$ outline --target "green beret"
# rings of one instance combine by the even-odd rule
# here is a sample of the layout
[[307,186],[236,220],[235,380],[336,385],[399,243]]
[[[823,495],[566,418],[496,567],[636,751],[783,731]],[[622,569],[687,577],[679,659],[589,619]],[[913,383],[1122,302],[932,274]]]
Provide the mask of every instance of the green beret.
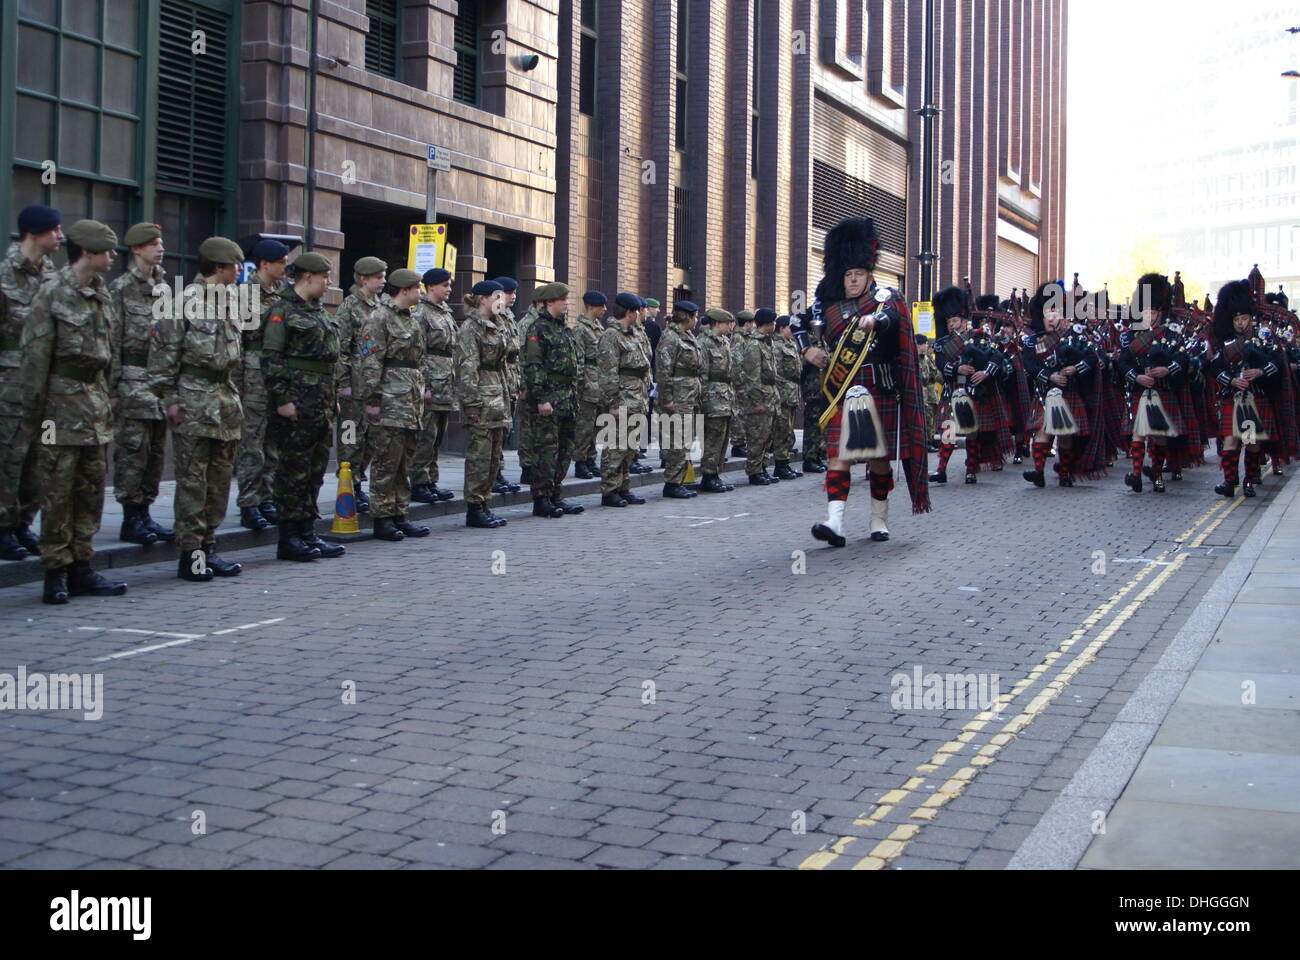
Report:
[[354,266],[354,273],[361,276],[370,276],[379,274],[387,271],[388,265],[385,261],[373,256],[369,256],[359,259]]
[[647,298],[646,303],[647,307],[652,308],[658,308],[662,305],[660,303],[657,299],[651,298]]
[[89,253],[101,253],[112,249],[117,246],[117,235],[106,225],[96,220],[84,219],[73,224],[66,232],[67,238],[83,250]]
[[727,311],[717,308],[712,308],[706,311],[706,315],[709,319],[711,323],[730,323],[735,321],[736,317]]
[[754,321],[755,317],[754,311],[746,310],[742,310],[735,314],[734,318],[737,322],[744,323],[748,323]]
[[421,282],[421,276],[413,270],[403,268],[394,271],[388,275],[387,280],[389,284],[397,289],[405,289],[418,284]]
[[199,257],[211,263],[220,265],[237,264],[244,262],[244,255],[242,249],[233,241],[223,237],[211,237],[202,242],[198,251]]
[[308,252],[299,255],[292,265],[297,273],[325,274],[330,272],[331,268],[330,260],[318,253]]
[[536,288],[531,297],[532,303],[545,302],[569,298],[570,288],[562,282],[552,282]]
[[128,247],[147,244],[163,236],[158,224],[143,222],[134,225],[128,229],[123,239],[123,243]]

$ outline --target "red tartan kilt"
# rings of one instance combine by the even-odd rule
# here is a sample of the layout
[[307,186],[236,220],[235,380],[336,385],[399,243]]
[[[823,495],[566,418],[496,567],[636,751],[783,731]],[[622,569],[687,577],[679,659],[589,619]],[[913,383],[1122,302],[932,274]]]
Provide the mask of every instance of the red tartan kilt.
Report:
[[[1160,399],[1173,427],[1175,437],[1188,435],[1187,425],[1181,411],[1181,407],[1178,397],[1163,391],[1160,395]],[[1128,412],[1131,438],[1132,431],[1136,426],[1136,421],[1140,399],[1144,390],[1131,399]]]
[[[866,385],[875,403],[891,459],[897,459],[897,445],[899,398],[897,393],[882,393],[874,386]],[[841,424],[843,411],[842,404],[835,412],[833,419],[829,422],[823,432],[823,436],[826,446],[828,460],[838,459],[838,446],[841,433]]]
[[[1068,389],[1063,392],[1063,396],[1071,411],[1073,417],[1078,427],[1078,436],[1091,434],[1091,420],[1084,398],[1076,390]],[[1032,408],[1027,425],[1027,430],[1034,433],[1042,430],[1045,424],[1044,403],[1036,399]]]
[[[1257,432],[1268,437],[1270,441],[1280,439],[1274,407],[1269,398],[1265,396],[1255,396],[1255,403],[1260,415],[1261,423],[1257,424]],[[1235,406],[1235,401],[1232,397],[1220,400],[1220,416],[1219,429],[1221,437],[1226,438],[1233,435],[1233,422]]]

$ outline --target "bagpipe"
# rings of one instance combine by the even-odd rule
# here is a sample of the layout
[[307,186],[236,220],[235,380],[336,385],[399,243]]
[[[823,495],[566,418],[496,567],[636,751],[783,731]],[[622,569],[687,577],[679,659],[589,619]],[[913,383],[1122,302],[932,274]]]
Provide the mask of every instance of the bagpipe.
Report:
[[[1245,371],[1253,369],[1264,370],[1271,363],[1276,365],[1277,357],[1273,350],[1257,337],[1238,338],[1224,345],[1223,356],[1232,380],[1240,378]],[[1253,385],[1247,390],[1234,390],[1233,427],[1233,437],[1253,443],[1271,439],[1264,427],[1265,420],[1260,416]],[[1266,389],[1261,382],[1260,391]]]
[[[1054,357],[1056,372],[1078,365],[1096,356],[1093,345],[1086,335],[1072,331],[1042,334],[1034,348],[1041,358]],[[1039,386],[1044,411],[1044,432],[1050,436],[1076,436],[1079,431],[1078,423],[1064,394],[1064,390],[1048,381]]]
[[[1139,369],[1144,373],[1155,368],[1171,366],[1179,360],[1178,349],[1181,345],[1176,335],[1166,331],[1163,337],[1155,329],[1141,329],[1132,331],[1128,347],[1130,355]],[[1137,438],[1178,436],[1177,432],[1166,409],[1158,387],[1142,388],[1138,398],[1133,436]],[[1177,387],[1172,375],[1164,381],[1171,387]]]

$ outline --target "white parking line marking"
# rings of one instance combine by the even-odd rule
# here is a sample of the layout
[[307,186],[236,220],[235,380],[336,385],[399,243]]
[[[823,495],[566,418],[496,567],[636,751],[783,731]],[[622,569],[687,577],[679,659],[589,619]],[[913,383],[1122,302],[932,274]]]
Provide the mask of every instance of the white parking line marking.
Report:
[[[179,638],[166,642],[132,649],[101,657],[95,658],[94,662],[105,662],[185,644],[204,638],[210,634],[191,635],[187,634],[175,634],[126,628],[113,628],[81,627],[82,630],[103,630],[107,632],[120,632],[174,637]],[[254,622],[216,632],[209,636],[217,636],[283,622],[286,618],[274,618],[267,620]]]

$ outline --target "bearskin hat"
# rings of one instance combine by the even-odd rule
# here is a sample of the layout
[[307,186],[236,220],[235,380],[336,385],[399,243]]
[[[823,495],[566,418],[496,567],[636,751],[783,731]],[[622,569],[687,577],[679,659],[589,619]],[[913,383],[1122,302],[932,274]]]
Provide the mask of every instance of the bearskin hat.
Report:
[[935,295],[933,305],[936,323],[945,324],[953,318],[965,315],[967,311],[966,295],[956,286],[949,286]]
[[1163,319],[1168,317],[1172,304],[1172,287],[1167,276],[1155,273],[1149,273],[1140,278],[1135,289],[1132,301],[1135,311],[1156,310]]
[[1265,299],[1267,303],[1279,306],[1285,309],[1289,309],[1289,299],[1285,292],[1279,291],[1280,292],[1266,294]]
[[1055,301],[1063,310],[1065,301],[1065,290],[1064,283],[1060,280],[1047,282],[1041,285],[1029,303],[1030,329],[1039,332],[1045,332],[1045,309],[1048,303]]
[[1238,337],[1233,322],[1234,317],[1241,314],[1248,314],[1253,316],[1256,312],[1256,303],[1253,289],[1249,281],[1243,280],[1228,283],[1220,290],[1214,313],[1214,336],[1223,344]]
[[1001,302],[999,297],[995,294],[979,296],[976,301],[976,310],[983,312],[999,312],[1001,309]]
[[850,269],[864,269],[873,272],[878,261],[880,241],[872,218],[851,218],[843,221],[827,233],[824,245],[824,277],[816,291],[816,297],[824,302],[845,300],[844,275]]

